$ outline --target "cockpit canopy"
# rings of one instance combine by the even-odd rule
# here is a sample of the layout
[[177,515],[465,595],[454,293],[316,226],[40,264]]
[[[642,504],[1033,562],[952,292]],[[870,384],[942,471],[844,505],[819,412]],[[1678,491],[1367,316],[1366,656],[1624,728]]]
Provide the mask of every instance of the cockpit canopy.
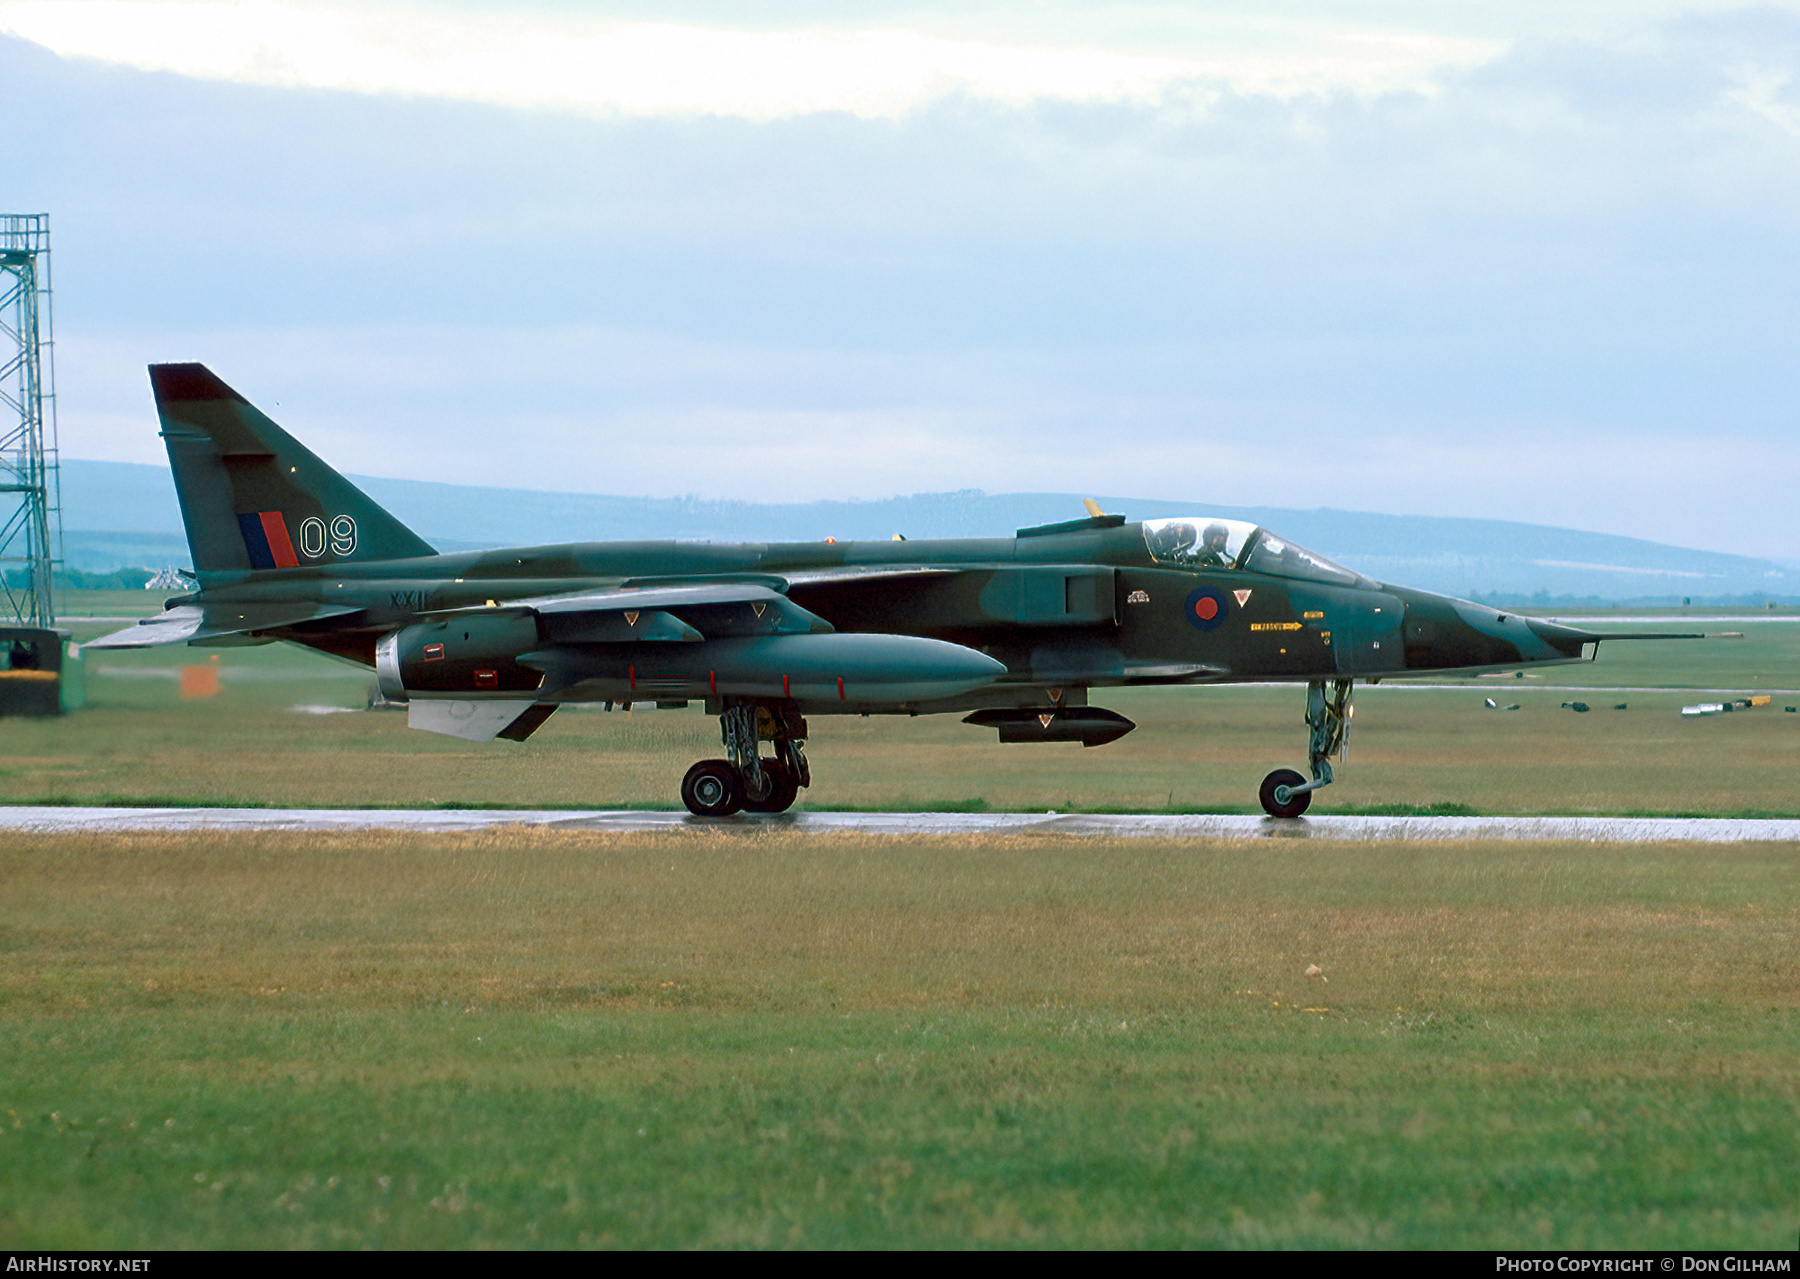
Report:
[[1360,575],[1248,522],[1223,518],[1196,516],[1143,521],[1142,530],[1150,555],[1157,563],[1185,569],[1231,569],[1352,587],[1364,581]]

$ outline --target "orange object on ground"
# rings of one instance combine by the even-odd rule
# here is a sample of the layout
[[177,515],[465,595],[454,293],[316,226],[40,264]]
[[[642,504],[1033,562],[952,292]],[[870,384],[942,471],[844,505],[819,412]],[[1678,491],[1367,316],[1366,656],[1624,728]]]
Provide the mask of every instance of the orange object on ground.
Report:
[[218,695],[221,689],[217,666],[210,665],[187,665],[180,668],[180,698],[185,699],[211,698]]

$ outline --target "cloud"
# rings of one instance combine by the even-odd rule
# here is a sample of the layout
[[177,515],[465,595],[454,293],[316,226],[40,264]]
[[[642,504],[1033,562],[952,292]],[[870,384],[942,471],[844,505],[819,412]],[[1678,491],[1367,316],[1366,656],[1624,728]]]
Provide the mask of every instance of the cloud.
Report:
[[[942,489],[1096,488],[1175,500],[1333,506],[1530,519],[1714,546],[1800,555],[1800,524],[1775,477],[1795,472],[1793,331],[1800,325],[1800,142],[1784,124],[1800,31],[1792,15],[1762,10],[1642,26],[1618,40],[1532,37],[1471,68],[1438,67],[1425,92],[1275,94],[1212,84],[1204,112],[1164,97],[987,99],[960,89],[875,120],[834,109],[757,121],[738,115],[519,110],[442,97],[278,87],[141,72],[0,37],[0,101],[14,121],[13,207],[52,210],[57,239],[60,399],[69,456],[154,457],[141,365],[152,360],[201,358],[345,466],[362,473],[636,492],[804,498]],[[1004,46],[993,30],[930,38]],[[1188,40],[1163,55],[1190,64],[1206,51]]]
[[194,355],[339,468],[361,474],[563,491],[804,501],[978,488],[990,492],[1079,491],[1207,505],[1255,505],[1477,516],[1582,528],[1749,555],[1788,554],[1795,531],[1780,494],[1754,478],[1800,474],[1800,440],[1757,437],[1722,420],[1701,431],[1559,414],[1557,405],[1519,407],[1446,397],[1449,382],[1399,356],[1385,366],[1394,379],[1424,370],[1434,379],[1413,404],[1346,391],[1314,352],[1290,357],[1289,371],[1326,385],[1281,387],[1256,342],[1216,351],[1207,371],[1169,367],[1181,352],[841,352],[737,338],[716,342],[588,325],[496,329],[458,324],[77,333],[59,348],[64,449],[71,456],[159,460],[143,364]]
[[605,20],[523,11],[504,15],[400,8],[314,6],[259,0],[234,4],[130,0],[8,0],[0,5],[0,28],[64,55],[235,83],[428,97],[603,116],[710,115],[765,121],[821,112],[845,112],[864,119],[896,118],[933,102],[959,96],[1016,107],[1039,101],[1155,103],[1174,96],[1192,105],[1222,91],[1288,96],[1336,92],[1376,93],[1428,88],[1445,69],[1471,66],[1499,53],[1501,42],[1425,33],[1321,26],[1289,34],[1284,51],[1269,50],[1267,38],[1175,56],[1069,44],[949,37],[909,28],[750,30],[656,22]]

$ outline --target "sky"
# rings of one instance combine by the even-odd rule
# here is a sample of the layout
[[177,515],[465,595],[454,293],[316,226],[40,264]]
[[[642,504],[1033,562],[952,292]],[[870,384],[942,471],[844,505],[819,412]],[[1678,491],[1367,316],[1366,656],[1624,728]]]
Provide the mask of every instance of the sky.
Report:
[[959,490],[1114,492],[1168,500],[1524,520],[1743,554],[1800,557],[1800,3],[1056,3],[357,3],[0,0],[0,211],[51,214],[59,442],[65,457],[161,462],[144,365],[199,359],[343,471],[566,491],[791,501]]

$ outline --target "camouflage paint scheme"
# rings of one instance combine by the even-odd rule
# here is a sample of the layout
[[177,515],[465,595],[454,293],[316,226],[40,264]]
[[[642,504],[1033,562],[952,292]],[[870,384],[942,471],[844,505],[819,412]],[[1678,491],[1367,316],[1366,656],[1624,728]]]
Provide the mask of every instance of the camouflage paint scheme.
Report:
[[[697,813],[768,807],[811,779],[801,748],[805,715],[967,712],[1011,741],[1111,741],[1132,725],[1087,705],[1091,690],[1128,685],[1305,681],[1314,695],[1313,785],[1290,773],[1285,808],[1331,778],[1326,758],[1340,745],[1352,680],[1428,672],[1494,669],[1591,659],[1598,635],[1367,579],[1248,525],[1202,517],[1135,524],[1104,513],[991,539],[747,544],[656,542],[574,543],[442,556],[200,365],[152,365],[151,377],[200,587],[167,602],[163,617],[96,643],[105,646],[294,642],[374,668],[388,697],[410,702],[414,726],[466,737],[524,739],[563,702],[702,702],[722,720],[729,758],[718,762]],[[775,759],[761,757],[757,742],[775,742]]]

